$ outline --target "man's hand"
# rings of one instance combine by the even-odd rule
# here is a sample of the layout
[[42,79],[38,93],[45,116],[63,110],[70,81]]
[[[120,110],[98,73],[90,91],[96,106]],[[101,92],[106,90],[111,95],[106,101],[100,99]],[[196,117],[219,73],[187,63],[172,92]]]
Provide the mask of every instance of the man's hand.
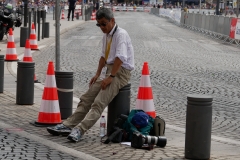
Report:
[[106,78],[102,81],[101,86],[102,90],[105,90],[108,85],[112,82],[113,78],[109,76],[109,77]]
[[99,76],[100,75],[95,75],[91,80],[89,84],[89,89],[91,85],[95,83]]

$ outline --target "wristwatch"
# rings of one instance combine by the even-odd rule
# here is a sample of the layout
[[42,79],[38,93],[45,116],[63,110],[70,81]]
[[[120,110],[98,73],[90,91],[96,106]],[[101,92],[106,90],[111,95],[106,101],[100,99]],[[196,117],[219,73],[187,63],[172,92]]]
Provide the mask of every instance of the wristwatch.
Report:
[[110,75],[110,77],[114,78],[115,76],[114,75]]

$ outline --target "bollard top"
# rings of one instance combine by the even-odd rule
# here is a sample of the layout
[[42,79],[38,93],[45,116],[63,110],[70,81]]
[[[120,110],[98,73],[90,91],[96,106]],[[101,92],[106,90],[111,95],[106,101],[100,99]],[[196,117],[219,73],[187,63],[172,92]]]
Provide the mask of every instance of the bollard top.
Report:
[[188,94],[187,96],[187,100],[191,101],[206,102],[211,102],[213,100],[212,96],[208,95],[194,94]]
[[58,75],[73,75],[74,72],[64,71],[55,71],[55,74]]
[[4,60],[4,56],[6,55],[0,55],[0,60]]
[[35,64],[35,62],[27,62],[23,61],[25,62],[19,61],[17,62],[18,66],[19,67],[30,68],[34,68]]

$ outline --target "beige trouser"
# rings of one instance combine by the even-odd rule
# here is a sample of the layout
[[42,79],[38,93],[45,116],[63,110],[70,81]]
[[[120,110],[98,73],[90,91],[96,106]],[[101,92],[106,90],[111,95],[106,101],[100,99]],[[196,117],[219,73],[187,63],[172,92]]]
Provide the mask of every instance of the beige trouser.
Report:
[[[101,83],[102,81],[98,79],[88,90],[87,92],[80,97],[80,101],[76,110],[72,115],[63,122],[64,125],[71,128],[76,128],[80,129],[82,135],[95,124],[100,117],[105,108],[112,100],[118,93],[121,88],[127,85],[129,80],[130,80],[130,71],[122,67],[121,67],[116,75],[113,79],[111,83],[107,86],[105,90],[101,90]],[[106,65],[107,67],[107,76],[109,76],[111,72],[113,65]]]

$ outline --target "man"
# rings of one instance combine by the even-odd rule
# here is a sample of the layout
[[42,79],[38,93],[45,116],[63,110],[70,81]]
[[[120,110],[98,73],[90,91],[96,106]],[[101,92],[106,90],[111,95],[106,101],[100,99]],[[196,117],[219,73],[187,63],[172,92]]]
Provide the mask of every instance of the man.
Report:
[[70,14],[72,11],[72,21],[74,21],[74,13],[76,0],[68,0],[69,4],[67,5],[69,5],[68,14],[68,22],[70,18]]
[[54,127],[47,127],[48,132],[54,135],[64,135],[69,134],[67,138],[74,142],[78,142],[83,134],[95,124],[100,117],[105,108],[112,100],[118,93],[121,88],[127,85],[130,79],[130,71],[134,69],[134,53],[130,38],[127,32],[123,29],[117,26],[114,18],[113,13],[110,9],[102,8],[97,11],[96,15],[97,25],[102,31],[104,33],[102,41],[103,41],[103,46],[96,74],[90,81],[88,91],[80,97],[80,101],[76,110],[70,117],[61,124],[57,125]]

